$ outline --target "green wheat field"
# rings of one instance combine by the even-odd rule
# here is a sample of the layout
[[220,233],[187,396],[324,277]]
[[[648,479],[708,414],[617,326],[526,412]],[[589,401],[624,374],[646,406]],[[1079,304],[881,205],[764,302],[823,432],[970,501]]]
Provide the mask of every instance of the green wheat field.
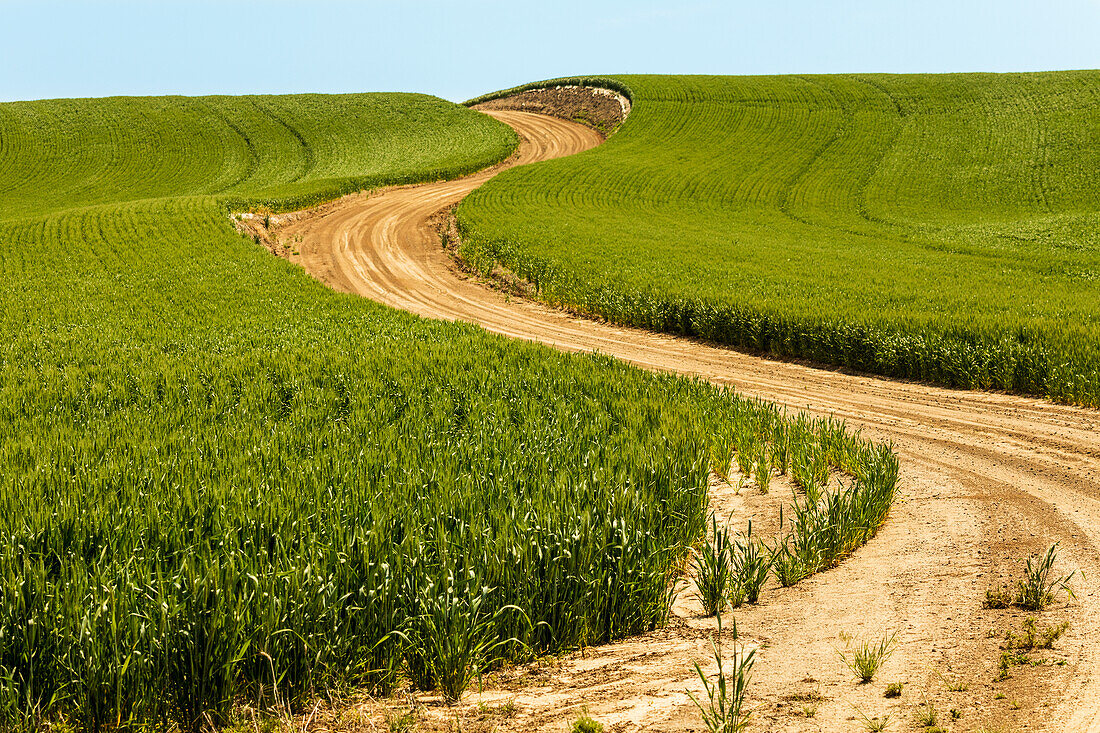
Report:
[[[735,455],[759,475],[788,470],[802,487],[785,534],[765,550],[786,585],[836,563],[876,532],[895,497],[898,463],[889,447],[870,444],[835,422],[810,420],[696,381],[645,373],[604,357],[571,355],[486,334],[474,326],[425,320],[326,288],[234,230],[230,213],[253,207],[295,209],[364,188],[458,176],[504,159],[518,143],[510,128],[458,105],[419,95],[367,94],[330,96],[86,99],[0,103],[0,730],[191,730],[231,723],[236,707],[298,709],[319,695],[356,687],[383,695],[406,683],[454,697],[493,662],[574,648],[658,627],[668,619],[672,583],[706,531],[708,475],[728,470]],[[655,181],[630,172],[658,123],[674,114],[677,102],[639,102],[637,114],[604,151],[582,157],[564,180],[622,200]],[[598,180],[620,170],[623,189],[608,188],[579,172],[600,156],[610,161]],[[493,208],[519,178],[512,175],[466,211]],[[560,189],[551,187],[532,215],[548,221]],[[665,150],[648,170],[670,173],[683,161]],[[675,209],[659,197],[687,194],[671,183],[652,201],[667,217]],[[825,487],[831,469],[852,477],[844,488]],[[667,88],[688,97],[684,81],[668,80]],[[691,135],[713,134],[709,117]],[[546,230],[547,240],[563,245],[562,231]]]
[[457,211],[466,258],[485,272],[500,263],[534,283],[544,300],[616,322],[684,334],[767,353],[958,387],[1016,392],[1092,406],[1100,405],[1100,89],[1100,71],[1005,74],[781,76],[777,77],[641,76],[567,80],[619,89],[633,100],[632,113],[605,145],[581,155],[506,172],[472,194]]

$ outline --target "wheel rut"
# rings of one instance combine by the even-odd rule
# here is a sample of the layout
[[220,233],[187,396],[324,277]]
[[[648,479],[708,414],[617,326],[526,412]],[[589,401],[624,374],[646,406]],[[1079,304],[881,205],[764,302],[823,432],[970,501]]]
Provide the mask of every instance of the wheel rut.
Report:
[[[1100,579],[1092,569],[1100,566],[1100,412],[1015,396],[952,390],[771,360],[695,341],[588,320],[501,293],[462,274],[440,243],[436,216],[506,167],[578,153],[601,144],[603,136],[589,128],[556,118],[515,111],[491,111],[520,134],[521,146],[509,162],[465,178],[350,196],[289,220],[276,234],[294,239],[299,254],[286,255],[327,285],[431,318],[468,321],[512,338],[539,341],[567,351],[600,351],[647,369],[698,376],[798,410],[841,418],[874,440],[893,442],[902,462],[902,495],[880,535],[840,566],[787,589],[769,588],[760,604],[735,614],[744,638],[759,646],[751,691],[757,730],[863,730],[861,715],[887,714],[911,721],[911,709],[924,700],[962,716],[948,725],[955,731],[1002,725],[1007,729],[1100,733]],[[707,662],[712,621],[698,617],[683,597],[670,628],[561,659],[538,683],[522,684],[503,679],[474,700],[514,699],[518,714],[500,724],[502,730],[564,729],[583,709],[615,730],[683,730],[700,725],[684,689],[701,690],[690,664]],[[1068,620],[1072,627],[1058,644],[1058,662],[1014,669],[1007,681],[993,683],[1005,630],[1021,624],[1023,613],[982,609],[985,588],[1018,578],[1023,556],[1060,541],[1059,568],[1085,570],[1075,581],[1078,599],[1042,613],[1041,624]],[[882,680],[907,682],[899,701],[883,700],[881,685],[855,685],[836,654],[848,638],[880,637],[885,630],[898,630],[899,646],[882,671]],[[726,490],[723,506],[735,517],[751,514],[753,498]],[[793,701],[812,692],[822,697],[815,716],[807,717]],[[950,689],[946,679],[966,681],[966,690]]]

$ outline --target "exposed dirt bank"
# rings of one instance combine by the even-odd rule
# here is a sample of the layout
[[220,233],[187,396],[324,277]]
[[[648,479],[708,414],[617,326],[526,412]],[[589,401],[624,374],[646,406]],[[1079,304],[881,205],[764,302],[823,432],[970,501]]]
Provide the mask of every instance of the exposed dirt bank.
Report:
[[[430,317],[470,321],[511,337],[536,340],[570,351],[598,350],[646,368],[700,376],[797,409],[840,417],[872,439],[893,442],[902,460],[902,495],[880,535],[843,564],[789,589],[768,588],[758,605],[735,613],[742,638],[759,649],[750,695],[756,710],[755,731],[866,731],[862,716],[892,715],[888,730],[912,729],[914,709],[926,700],[937,708],[940,725],[953,731],[979,730],[1100,732],[1100,579],[1094,571],[1076,582],[1079,599],[1039,614],[1042,625],[1067,620],[1072,625],[1053,650],[1031,654],[1035,665],[1013,666],[1004,681],[994,682],[1006,631],[1021,627],[1023,613],[982,609],[985,588],[1018,578],[1025,554],[1060,541],[1059,568],[1092,570],[1100,559],[1100,412],[1013,396],[957,391],[777,362],[706,344],[585,320],[489,288],[463,274],[440,245],[436,215],[493,175],[491,170],[464,179],[347,197],[310,215],[297,215],[273,231],[284,255],[330,286]],[[698,716],[683,690],[702,691],[690,665],[697,660],[712,673],[707,636],[714,622],[700,618],[687,592],[681,594],[672,625],[658,632],[495,676],[456,711],[430,704],[420,712],[425,728],[458,716],[474,722],[489,709],[505,712],[490,719],[501,730],[566,730],[583,709],[611,730],[701,730]],[[508,166],[570,154],[597,145],[603,137],[590,128],[545,116],[513,111],[492,111],[518,131],[524,143]],[[837,654],[850,640],[875,639],[897,630],[898,647],[872,685],[857,685]],[[778,485],[764,498],[755,490],[715,486],[715,506],[742,526],[750,515],[773,525]],[[344,712],[367,725],[379,709],[373,702]],[[885,682],[906,682],[901,698],[885,699]]]
[[530,90],[507,97],[490,100],[472,107],[485,112],[508,110],[543,114],[581,123],[595,128],[605,134],[610,134],[622,123],[629,114],[631,107],[630,101],[623,95],[611,90],[596,87],[559,86],[540,89]]

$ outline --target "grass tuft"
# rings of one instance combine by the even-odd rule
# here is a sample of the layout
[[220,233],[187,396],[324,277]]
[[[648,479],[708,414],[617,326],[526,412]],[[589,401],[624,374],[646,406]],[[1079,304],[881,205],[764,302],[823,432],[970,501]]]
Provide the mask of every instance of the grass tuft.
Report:
[[850,656],[838,650],[838,654],[843,662],[856,676],[860,683],[865,684],[871,682],[881,666],[891,654],[895,646],[897,632],[885,635],[879,642],[863,641],[857,643]]
[[1053,602],[1058,591],[1064,591],[1072,600],[1075,596],[1069,583],[1077,572],[1075,571],[1063,576],[1055,574],[1053,568],[1056,558],[1057,544],[1053,544],[1042,556],[1033,554],[1026,559],[1025,578],[1018,582],[1015,603],[1024,609],[1033,611],[1042,610]]

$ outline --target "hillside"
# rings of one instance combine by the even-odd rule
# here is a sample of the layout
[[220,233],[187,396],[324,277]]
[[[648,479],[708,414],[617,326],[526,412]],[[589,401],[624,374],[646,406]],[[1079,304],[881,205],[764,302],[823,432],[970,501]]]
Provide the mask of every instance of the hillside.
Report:
[[629,118],[604,146],[583,155],[507,172],[471,195],[457,211],[466,257],[485,271],[499,261],[536,284],[543,299],[622,323],[691,335],[774,354],[962,387],[1013,391],[1092,405],[1100,405],[1100,184],[1094,175],[1100,164],[1100,72],[1060,72],[1031,74],[885,75],[753,77],[623,76],[598,82],[623,87],[634,104]]
[[390,183],[456,177],[506,157],[516,143],[511,130],[480,115],[472,115],[442,100],[417,94],[351,94],[218,97],[128,97],[7,103],[0,106],[0,221],[93,205],[152,198],[209,195],[284,201],[283,207],[305,205],[343,192]]

